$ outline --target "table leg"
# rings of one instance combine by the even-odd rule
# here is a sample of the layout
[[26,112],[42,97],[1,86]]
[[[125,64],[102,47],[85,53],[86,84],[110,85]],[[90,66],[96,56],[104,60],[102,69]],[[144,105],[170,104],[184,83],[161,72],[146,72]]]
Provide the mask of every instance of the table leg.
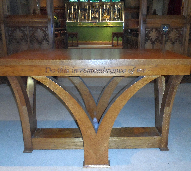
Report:
[[114,36],[112,34],[112,48],[114,46],[113,41]]
[[34,118],[33,113],[28,96],[23,82],[21,78],[22,77],[19,77],[9,76],[8,79],[10,83],[16,98],[17,103],[19,111],[21,123],[22,125],[23,134],[24,146],[24,152],[32,152],[33,148],[32,143],[32,134],[33,134],[36,127],[36,118]]
[[162,134],[161,130],[162,126],[161,127],[162,121],[162,115],[160,115],[160,111],[163,97],[165,89],[165,78],[164,76],[160,76],[162,77],[158,77],[157,80],[156,78],[154,83],[155,97],[155,126],[158,130],[160,133],[161,134]]
[[78,35],[76,35],[77,43],[77,48],[78,46]]
[[72,47],[73,45],[73,40],[74,36],[72,36]]
[[183,76],[170,76],[170,77],[167,84],[165,88],[164,94],[162,100],[159,116],[157,117],[156,126],[158,130],[161,135],[161,145],[160,150],[163,151],[168,151],[168,139],[169,129],[171,113],[174,100],[176,93],[176,92],[181,81]]
[[33,123],[30,123],[32,131],[33,132],[37,129],[37,125],[36,114],[36,80],[32,79],[32,77],[28,77],[27,80],[27,84],[26,89],[27,93],[30,103],[32,111],[32,116],[31,116]]

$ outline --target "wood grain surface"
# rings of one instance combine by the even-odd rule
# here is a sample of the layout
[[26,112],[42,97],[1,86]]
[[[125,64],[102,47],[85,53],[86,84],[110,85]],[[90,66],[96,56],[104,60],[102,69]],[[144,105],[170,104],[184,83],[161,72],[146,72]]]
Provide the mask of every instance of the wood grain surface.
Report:
[[159,50],[142,50],[108,49],[65,49],[63,50],[47,50],[27,51],[11,55],[0,59],[0,75],[3,76],[66,76],[141,76],[164,75],[190,75],[190,70],[191,58],[175,53],[168,51],[163,52]]

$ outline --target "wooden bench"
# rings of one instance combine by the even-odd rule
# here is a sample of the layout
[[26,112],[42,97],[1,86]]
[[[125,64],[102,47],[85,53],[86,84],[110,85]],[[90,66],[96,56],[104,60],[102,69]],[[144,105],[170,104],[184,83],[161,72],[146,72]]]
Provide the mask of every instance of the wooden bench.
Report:
[[[108,155],[108,149],[133,148],[160,148],[160,150],[168,150],[168,140],[169,126],[172,107],[178,85],[184,75],[190,75],[190,69],[191,59],[182,55],[167,51],[163,52],[159,50],[139,50],[111,49],[58,49],[52,50],[26,51],[11,55],[0,59],[0,76],[7,76],[10,82],[16,97],[22,125],[24,141],[24,152],[29,152],[40,149],[84,149],[84,166],[98,166],[100,167],[109,166]],[[35,84],[34,80],[37,80],[55,92],[71,111],[80,128],[37,128],[37,122],[35,112]],[[114,123],[121,110],[130,98],[141,88],[153,80],[157,83],[155,87],[156,97],[156,102],[155,127],[112,128]],[[82,77],[107,77],[111,77],[111,79],[102,92],[101,97],[96,104],[88,88],[84,83]],[[85,104],[85,107],[71,94],[58,84],[56,80],[50,76],[62,76],[69,77],[80,92]],[[135,81],[128,85],[110,102],[110,98],[114,90],[123,77],[129,77],[135,76]],[[20,76],[30,76],[30,84],[27,85],[27,92]],[[95,117],[99,123],[98,130],[93,123]],[[169,76],[168,82],[165,86],[165,80],[163,76]]]

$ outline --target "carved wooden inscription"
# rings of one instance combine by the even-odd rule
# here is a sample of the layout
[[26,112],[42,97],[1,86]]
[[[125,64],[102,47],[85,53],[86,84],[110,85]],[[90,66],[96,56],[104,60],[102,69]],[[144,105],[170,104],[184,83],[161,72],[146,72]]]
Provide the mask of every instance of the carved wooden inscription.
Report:
[[134,66],[133,65],[130,69],[116,68],[101,68],[97,69],[89,68],[69,68],[63,67],[57,68],[47,67],[45,68],[45,72],[48,74],[83,74],[91,74],[89,75],[96,74],[108,74],[106,75],[114,74],[118,75],[119,74],[128,74],[126,73],[133,75],[135,73],[145,73],[146,71],[146,69],[138,68]]

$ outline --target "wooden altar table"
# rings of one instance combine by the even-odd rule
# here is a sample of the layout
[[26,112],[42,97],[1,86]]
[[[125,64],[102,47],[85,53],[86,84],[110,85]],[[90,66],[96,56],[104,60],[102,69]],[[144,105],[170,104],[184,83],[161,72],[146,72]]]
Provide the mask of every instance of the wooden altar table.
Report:
[[[23,130],[24,148],[24,152],[29,152],[40,149],[84,149],[84,166],[98,166],[100,167],[109,166],[108,155],[108,149],[141,148],[160,148],[160,150],[168,150],[168,137],[171,112],[177,88],[181,80],[184,75],[190,75],[190,69],[191,59],[182,55],[167,51],[163,52],[159,50],[136,50],[114,49],[58,49],[54,50],[38,50],[26,51],[0,58],[0,76],[7,76],[13,89],[16,98]],[[37,80],[56,93],[67,106],[73,115],[78,124],[79,128],[37,128],[37,124],[35,108],[35,80]],[[155,79],[156,110],[155,111],[155,127],[112,128],[114,123],[121,110],[130,98],[141,88]],[[83,81],[83,77],[111,77],[111,79],[105,87],[100,95],[99,101],[95,102],[88,87]],[[84,105],[79,102],[74,95],[58,84],[56,80],[51,76],[61,76],[68,77],[78,89],[84,102]],[[110,101],[111,95],[118,84],[123,78],[129,76],[135,76],[135,80],[125,87]],[[29,80],[26,88],[20,76],[29,76]],[[169,76],[167,85],[164,76]],[[97,120],[98,122],[98,129],[97,124],[92,123]]]

